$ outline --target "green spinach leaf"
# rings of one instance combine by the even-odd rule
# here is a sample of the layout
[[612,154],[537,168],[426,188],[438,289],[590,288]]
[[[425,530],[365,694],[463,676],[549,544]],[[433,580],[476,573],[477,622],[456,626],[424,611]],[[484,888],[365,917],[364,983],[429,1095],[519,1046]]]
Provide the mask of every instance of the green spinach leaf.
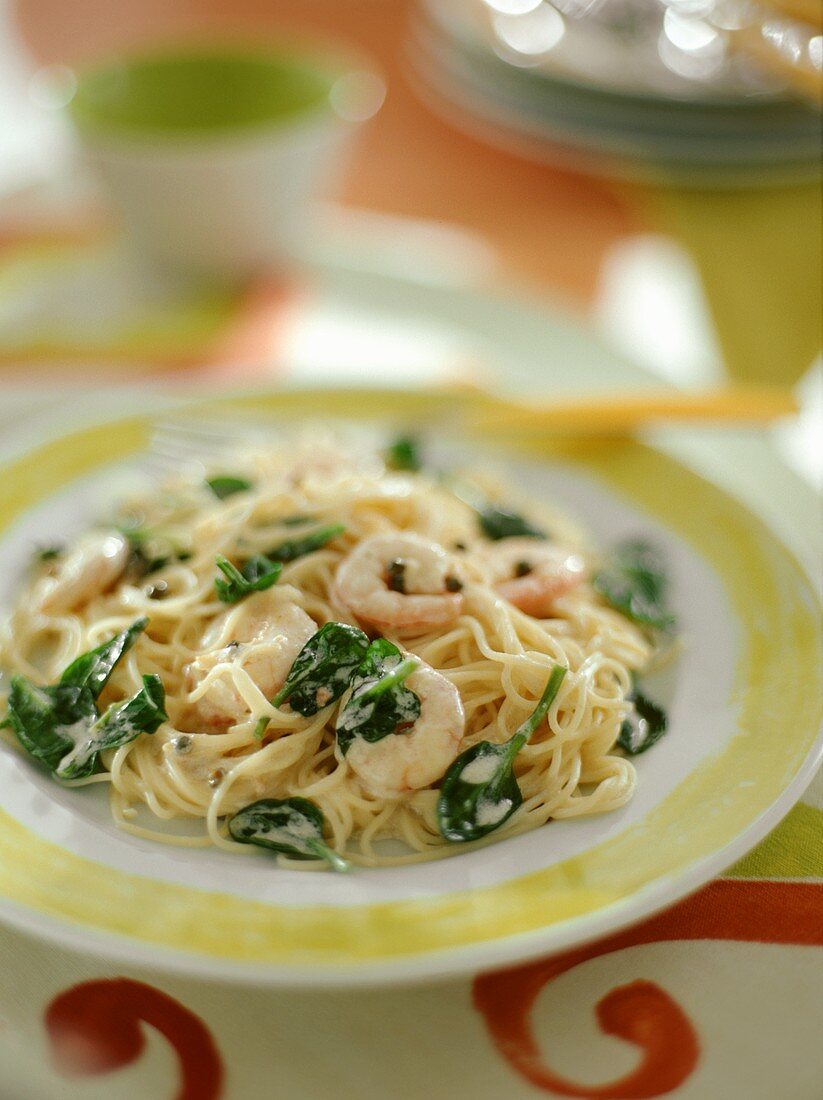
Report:
[[345,526],[340,524],[331,524],[319,528],[304,536],[284,541],[267,552],[267,557],[278,562],[287,563],[322,548],[345,531]]
[[593,586],[613,608],[638,624],[662,630],[670,630],[675,624],[675,617],[666,609],[667,578],[662,556],[658,550],[642,540],[629,540],[617,546],[611,557],[593,579]]
[[141,548],[133,552],[132,561],[135,571],[139,576],[144,577],[163,569],[167,565],[171,563],[173,559],[173,555],[161,555],[153,557],[147,557]]
[[388,467],[394,470],[416,472],[420,470],[422,466],[419,443],[416,438],[409,436],[402,436],[393,441],[385,451],[385,460]]
[[100,718],[96,701],[117,663],[147,624],[148,619],[140,619],[118,635],[78,658],[67,667],[56,685],[39,686],[18,675],[13,677],[8,702],[7,721],[26,750],[61,778],[77,778],[94,772],[100,750],[126,743],[142,732],[153,733],[165,718],[163,685],[157,676],[144,676],[142,688],[129,700],[114,705]]
[[88,687],[94,700],[98,697],[118,662],[133,644],[140,633],[145,630],[149,620],[144,617],[137,620],[126,629],[94,649],[80,656],[65,669],[60,680],[60,685],[72,685]]
[[282,570],[282,564],[271,560],[263,555],[255,555],[243,563],[239,570],[222,555],[217,555],[216,564],[226,579],[216,578],[214,584],[218,597],[222,602],[231,603],[236,602],[253,592],[263,591],[271,587],[278,579]]
[[628,754],[633,756],[641,754],[649,749],[668,731],[668,717],[666,711],[651,700],[635,686],[630,698],[634,705],[633,711],[627,719],[622,723],[617,743]]
[[253,487],[251,482],[244,478],[230,475],[219,475],[205,480],[206,484],[219,500],[224,500],[231,496],[240,492],[248,491]]
[[324,816],[318,807],[306,798],[294,797],[286,800],[266,799],[257,801],[239,811],[230,820],[228,826],[231,837],[241,843],[253,844],[303,860],[325,859],[333,870],[343,872],[350,870],[350,864],[323,841]]
[[282,687],[271,703],[278,707],[288,700],[293,710],[308,717],[340,698],[349,685],[352,675],[363,659],[369,645],[367,636],[357,628],[333,621],[326,624],[310,638],[296,658]]
[[483,535],[493,541],[513,537],[524,537],[544,540],[549,537],[547,532],[534,526],[520,514],[490,501],[484,492],[472,483],[447,475],[442,479],[452,493],[475,511]]
[[353,675],[351,695],[337,718],[336,733],[341,752],[345,755],[353,739],[358,736],[369,742],[376,742],[391,734],[401,734],[415,723],[421,712],[420,698],[405,686],[405,680],[420,664],[415,658],[404,658],[400,650],[386,639],[377,639],[370,644],[362,661]]
[[532,525],[521,515],[512,511],[499,506],[489,504],[478,511],[478,520],[483,533],[488,539],[497,540],[512,537],[525,537],[543,540],[547,538],[546,532]]
[[22,676],[16,675],[12,677],[8,703],[8,718],[10,726],[27,752],[54,772],[62,760],[75,746],[76,738],[85,734],[97,718],[94,694],[87,686],[65,683],[43,687],[36,686]]
[[145,526],[139,518],[135,518],[133,522],[128,520],[115,527],[128,541],[132,552],[128,567],[128,574],[132,579],[141,578],[161,569],[173,561],[184,561],[190,559],[192,555],[190,551],[159,530]]
[[56,544],[39,547],[35,550],[33,556],[35,560],[40,563],[44,563],[55,560],[62,556],[65,550],[64,546]]
[[153,734],[168,717],[164,709],[165,695],[162,683],[156,674],[142,676],[143,687],[128,700],[114,704],[90,726],[86,737],[76,742],[70,751],[55,770],[57,777],[64,779],[76,779],[91,775],[97,769],[100,751],[118,748],[132,741],[141,733]]
[[484,740],[466,750],[455,759],[443,778],[437,808],[439,827],[444,839],[453,842],[465,842],[478,839],[499,828],[522,805],[522,795],[513,772],[514,759],[544,719],[556,696],[566,672],[561,666],[555,666],[535,710],[509,740],[499,745]]

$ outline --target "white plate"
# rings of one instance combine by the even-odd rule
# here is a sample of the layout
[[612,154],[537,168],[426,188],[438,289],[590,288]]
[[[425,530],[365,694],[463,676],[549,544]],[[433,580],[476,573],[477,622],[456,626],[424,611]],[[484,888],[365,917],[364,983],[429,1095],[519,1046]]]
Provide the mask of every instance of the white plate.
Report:
[[[99,790],[61,790],[11,748],[0,751],[0,913],[54,938],[156,965],[250,982],[336,984],[407,980],[495,965],[574,944],[632,922],[706,881],[763,836],[800,795],[820,751],[814,691],[816,637],[810,585],[778,541],[738,504],[670,459],[639,445],[626,445],[509,455],[510,476],[526,489],[559,501],[587,524],[601,544],[641,530],[663,546],[672,564],[675,602],[687,644],[673,685],[670,734],[639,762],[640,787],[629,807],[602,817],[560,823],[484,849],[425,864],[338,876],[279,871],[263,858],[167,848],[116,831]],[[2,476],[17,492],[3,507],[3,522],[13,520],[0,548],[7,564],[1,597],[10,600],[17,573],[34,544],[93,520],[144,440],[148,418],[88,428],[57,441],[46,418],[38,431],[48,440]],[[225,401],[225,415],[251,408],[262,417],[362,413],[387,422],[443,416],[442,399],[428,395],[318,391]],[[767,656],[758,640],[766,630],[776,650]],[[143,405],[158,412],[169,403],[144,396]]]

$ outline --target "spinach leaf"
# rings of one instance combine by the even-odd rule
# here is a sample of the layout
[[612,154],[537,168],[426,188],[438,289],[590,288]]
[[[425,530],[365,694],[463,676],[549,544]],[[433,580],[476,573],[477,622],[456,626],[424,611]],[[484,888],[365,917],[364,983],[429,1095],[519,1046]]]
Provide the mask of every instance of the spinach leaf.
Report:
[[420,698],[405,686],[404,681],[418,666],[419,662],[413,658],[404,658],[400,650],[386,639],[377,639],[371,643],[353,677],[351,695],[339,714],[336,725],[337,741],[344,756],[355,736],[373,743],[391,734],[400,734],[413,725],[420,715]]
[[312,636],[297,656],[282,687],[271,702],[278,707],[288,700],[293,710],[307,717],[340,698],[349,685],[352,675],[363,659],[369,645],[367,636],[357,628],[333,621],[326,624]]
[[500,746],[484,740],[464,751],[453,763],[444,777],[438,802],[438,821],[442,836],[450,842],[465,842],[481,838],[504,823],[522,803],[522,795],[512,770],[513,760],[522,743],[510,740]]
[[547,538],[546,532],[530,524],[523,516],[504,508],[490,504],[478,510],[478,520],[483,533],[488,539],[497,540],[512,537],[526,537],[543,540]]
[[165,697],[164,688],[158,676],[152,674],[142,676],[143,687],[128,700],[114,704],[90,726],[86,737],[75,742],[66,758],[62,758],[55,772],[58,777],[64,779],[76,779],[91,775],[97,768],[100,751],[117,748],[132,741],[141,733],[153,734],[168,717],[164,709]]
[[127,539],[133,556],[145,567],[162,557],[170,561],[171,551],[166,544],[167,540],[162,540],[162,554],[152,552],[149,547],[155,548],[155,544],[161,542],[161,538],[156,531],[146,526],[141,519],[128,518],[124,521],[114,525],[116,530]]
[[45,563],[57,559],[64,553],[65,547],[57,544],[39,547],[35,550],[33,556],[35,560],[40,563]]
[[408,471],[415,472],[420,470],[422,466],[418,440],[410,436],[402,436],[393,441],[386,450],[385,460],[388,467],[397,471]]
[[133,522],[127,521],[115,527],[128,540],[131,550],[131,556],[128,568],[131,575],[141,578],[161,569],[174,560],[183,561],[187,560],[192,556],[190,552],[159,531],[148,527],[137,520]]
[[[93,650],[79,657],[67,667],[56,685],[38,686],[19,675],[12,678],[7,719],[24,748],[61,778],[74,778],[90,774],[95,769],[99,750],[124,744],[142,732],[153,733],[166,716],[163,710],[164,694],[162,684],[157,676],[144,676],[142,689],[130,700],[114,705],[100,718],[95,702],[117,663],[148,623],[146,618],[135,621],[130,627]],[[79,768],[66,771],[60,765],[71,754],[70,764],[81,761]]]
[[629,755],[638,755],[648,750],[667,732],[668,718],[665,710],[657,705],[635,686],[630,698],[634,705],[633,713],[622,723],[617,743]]
[[333,870],[343,872],[350,870],[350,864],[323,841],[324,816],[315,804],[306,799],[295,797],[287,800],[261,799],[242,809],[231,818],[228,825],[230,835],[236,841],[260,846],[304,860],[325,859]]
[[62,759],[74,748],[76,737],[88,730],[97,718],[94,696],[88,686],[77,684],[61,683],[52,686],[38,687],[22,676],[16,675],[12,678],[8,702],[8,721],[26,751],[55,772]]
[[444,480],[451,492],[476,512],[479,525],[483,534],[492,541],[512,537],[525,537],[543,540],[549,537],[548,533],[532,525],[522,515],[496,504],[489,500],[485,493],[472,483],[446,476]]
[[267,552],[267,556],[275,561],[287,563],[324,547],[331,541],[345,531],[345,526],[340,524],[332,524],[321,527],[304,536],[284,541]]
[[147,556],[142,548],[133,552],[132,561],[135,571],[139,576],[144,577],[149,575],[162,569],[173,560],[172,555],[161,555],[153,557]]
[[282,570],[282,564],[271,560],[263,555],[256,555],[244,562],[239,570],[221,554],[216,557],[216,564],[226,579],[216,578],[214,584],[219,599],[226,603],[236,602],[253,592],[266,590],[276,582]]
[[206,479],[206,484],[219,500],[223,500],[237,493],[249,490],[253,487],[251,482],[243,478],[229,475],[221,475]]
[[149,620],[144,617],[137,620],[126,629],[94,649],[80,656],[65,669],[60,678],[60,685],[74,685],[88,688],[94,700],[98,697],[120,659],[134,643],[137,637],[147,626]]
[[662,556],[656,548],[641,540],[629,540],[619,545],[604,566],[593,578],[593,586],[613,608],[638,624],[664,630],[672,629],[676,619],[666,609],[665,600],[668,584]]
[[555,665],[543,693],[534,711],[509,740],[499,745],[484,740],[466,750],[455,759],[442,780],[437,812],[441,835],[450,842],[464,842],[478,839],[500,827],[522,805],[522,795],[513,772],[514,759],[543,720],[556,696],[566,672],[565,668]]
[[72,684],[60,684],[40,688],[18,675],[13,678],[9,701],[9,722],[25,749],[62,779],[75,779],[90,775],[95,771],[100,751],[128,743],[142,732],[153,733],[167,717],[163,709],[165,692],[158,676],[143,676],[143,688],[127,701],[113,705],[102,717],[98,717],[93,695],[89,687]]

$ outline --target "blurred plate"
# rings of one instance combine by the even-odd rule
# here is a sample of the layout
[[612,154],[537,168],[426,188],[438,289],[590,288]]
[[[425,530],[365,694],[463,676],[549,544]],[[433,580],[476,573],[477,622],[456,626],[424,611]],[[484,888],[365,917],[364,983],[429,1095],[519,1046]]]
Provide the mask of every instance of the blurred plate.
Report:
[[[407,867],[357,871],[349,876],[281,871],[262,859],[234,857],[218,851],[170,849],[117,831],[100,791],[59,789],[9,745],[0,747],[0,914],[4,920],[62,943],[161,968],[255,984],[344,985],[403,981],[486,968],[575,945],[628,924],[684,895],[727,867],[772,828],[803,791],[820,754],[818,685],[821,669],[814,594],[803,572],[777,538],[732,496],[659,451],[634,443],[564,448],[538,443],[497,450],[448,440],[437,457],[500,461],[523,489],[555,498],[587,524],[602,544],[640,529],[664,547],[673,568],[673,603],[681,618],[687,647],[677,669],[669,736],[639,763],[640,788],[630,805],[604,817],[565,821],[477,851]],[[5,569],[0,599],[7,605],[32,546],[47,533],[76,531],[90,521],[146,446],[153,417],[195,405],[144,394],[124,421],[122,395],[98,395],[96,414],[44,416],[25,441],[7,442],[3,482],[16,488],[0,504]],[[322,415],[367,419],[389,429],[408,421],[446,425],[449,399],[432,393],[314,389],[215,398],[206,406],[226,417],[245,414],[278,422]],[[583,380],[600,353],[579,333],[574,369]],[[566,364],[544,343],[541,353],[556,375]]]
[[497,60],[508,68],[519,68],[537,87],[545,80],[633,101],[639,105],[683,105],[705,110],[715,107],[744,107],[786,101],[786,85],[758,67],[726,52],[721,35],[705,21],[711,16],[712,0],[554,0],[455,0],[448,4],[423,0],[422,9],[429,25],[456,49]]
[[704,184],[750,186],[818,178],[820,155],[819,116],[812,110],[784,97],[762,94],[714,99],[631,93],[571,79],[548,65],[512,65],[477,34],[459,33],[459,21],[429,9],[430,18],[417,20],[408,52],[418,77],[417,91],[455,125],[535,159],[576,161],[579,167],[614,175],[698,186]]

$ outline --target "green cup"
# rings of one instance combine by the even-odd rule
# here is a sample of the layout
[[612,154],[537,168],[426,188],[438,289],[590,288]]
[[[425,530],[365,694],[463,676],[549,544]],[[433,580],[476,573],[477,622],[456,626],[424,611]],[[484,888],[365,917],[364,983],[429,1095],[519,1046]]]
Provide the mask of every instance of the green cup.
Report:
[[69,113],[90,164],[104,182],[132,238],[144,253],[165,265],[214,276],[237,277],[278,268],[300,251],[314,199],[335,185],[354,126],[375,111],[382,100],[382,81],[356,63],[285,47],[235,47],[178,50],[127,58],[80,73]]

